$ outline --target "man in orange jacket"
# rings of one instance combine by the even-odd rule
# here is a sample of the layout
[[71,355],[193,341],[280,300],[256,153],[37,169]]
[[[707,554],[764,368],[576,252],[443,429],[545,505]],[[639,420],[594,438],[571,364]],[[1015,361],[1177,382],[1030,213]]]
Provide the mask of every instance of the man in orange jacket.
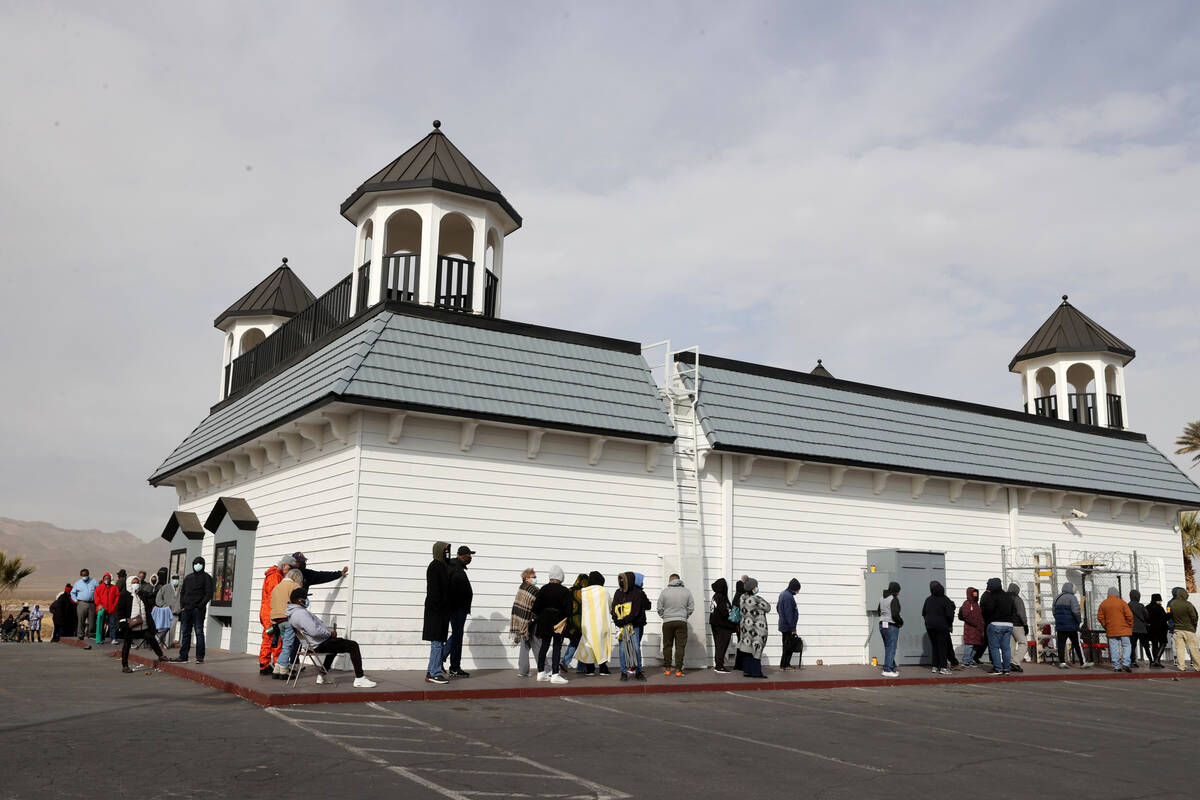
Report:
[[271,634],[272,623],[271,616],[271,594],[286,573],[296,566],[296,560],[291,556],[283,556],[276,565],[265,571],[260,607],[260,620],[263,631],[259,657],[260,675],[268,676],[272,674],[275,661],[282,647],[282,641]]
[[1097,619],[1104,628],[1108,639],[1111,660],[1114,671],[1132,672],[1131,663],[1131,638],[1133,627],[1133,615],[1129,606],[1121,597],[1118,587],[1109,587],[1106,598],[1097,610]]

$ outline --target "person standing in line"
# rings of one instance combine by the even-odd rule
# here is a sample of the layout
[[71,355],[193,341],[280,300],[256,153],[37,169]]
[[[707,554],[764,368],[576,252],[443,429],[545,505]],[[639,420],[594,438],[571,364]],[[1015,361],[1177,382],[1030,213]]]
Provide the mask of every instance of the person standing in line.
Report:
[[1081,611],[1073,583],[1067,582],[1062,585],[1060,595],[1054,600],[1053,611],[1057,640],[1057,647],[1060,669],[1070,668],[1065,645],[1069,642],[1080,663],[1081,668],[1089,668],[1091,664],[1085,661],[1079,641],[1078,633],[1081,620]]
[[[741,640],[741,599],[745,592],[745,581],[748,576],[742,575],[735,583],[735,589],[731,607],[731,618],[736,626],[734,634],[739,645]],[[734,666],[734,671],[743,671],[744,652],[739,647],[735,647]]]
[[166,567],[159,571],[161,578],[155,604],[154,617],[160,643],[165,648],[172,647],[174,640],[174,624],[179,608],[179,575],[166,577]]
[[298,566],[294,556],[285,555],[280,558],[278,562],[267,569],[264,574],[260,600],[259,620],[262,631],[258,660],[259,672],[261,676],[271,675],[275,672],[274,668],[281,646],[281,639],[275,626],[272,621],[272,600],[274,591],[288,572]]
[[988,580],[985,593],[979,602],[984,621],[989,654],[992,664],[990,675],[1006,675],[1010,674],[1014,611],[1012,598],[1003,588],[1000,579],[995,577]]
[[738,627],[731,617],[731,605],[728,593],[728,585],[725,578],[719,578],[711,584],[713,594],[710,609],[709,621],[714,642],[714,671],[718,674],[730,674],[725,667],[725,660],[731,640]]
[[433,558],[427,567],[422,639],[430,643],[430,654],[425,680],[430,683],[447,684],[449,679],[443,674],[443,663],[450,623],[449,568],[451,543],[439,540],[432,548]]
[[154,635],[155,631],[149,617],[153,604],[148,606],[145,601],[145,594],[140,591],[140,578],[135,577],[128,582],[126,591],[119,596],[116,613],[123,640],[121,651],[122,672],[127,673],[133,672],[128,663],[129,653],[133,640],[137,638],[150,645],[160,663],[166,661],[163,652]]
[[1200,643],[1197,638],[1197,611],[1194,605],[1188,600],[1189,594],[1186,589],[1178,588],[1170,604],[1171,618],[1174,624],[1174,648],[1179,671],[1186,671],[1185,650],[1190,657],[1193,670],[1200,673]]
[[41,632],[41,624],[44,614],[39,604],[35,604],[29,616],[30,636],[32,642],[35,638],[38,643],[42,643]]
[[778,617],[777,626],[782,638],[782,653],[779,667],[781,671],[791,670],[791,658],[799,645],[799,638],[797,634],[798,618],[798,609],[795,597],[801,589],[801,585],[797,578],[792,577],[784,591],[780,593],[776,605],[776,610]]
[[1120,596],[1118,587],[1109,587],[1106,598],[1097,609],[1097,619],[1107,636],[1111,662],[1115,672],[1132,672],[1130,651],[1134,617],[1131,610]]
[[764,679],[767,677],[762,670],[762,657],[768,638],[768,614],[771,609],[769,602],[760,596],[758,581],[752,577],[746,576],[742,582],[744,590],[740,600],[741,621],[740,626],[741,633],[738,646],[743,656],[742,666],[743,677]]
[[79,640],[93,636],[96,617],[94,595],[97,584],[90,577],[89,570],[83,568],[80,572],[80,578],[71,589],[71,597],[74,602],[77,616],[77,636]]
[[[337,635],[336,628],[332,631],[308,609],[308,593],[306,588],[298,587],[292,590],[286,610],[287,618],[293,629],[303,635],[313,646],[312,652],[324,655],[323,669],[329,671],[337,655],[345,653],[349,655],[355,676],[353,683],[354,688],[373,688],[378,684],[364,675],[360,647],[357,642]],[[316,684],[326,684],[326,679],[323,674],[318,674]],[[294,581],[285,581],[279,585],[293,585]]]
[[1150,667],[1156,669],[1164,669],[1161,658],[1167,648],[1168,634],[1168,618],[1166,610],[1163,605],[1161,594],[1153,592],[1150,605],[1146,608],[1147,616],[1147,629],[1151,646]]
[[339,570],[323,571],[307,568],[307,557],[301,552],[297,552],[291,555],[295,562],[295,568],[301,571],[302,579],[302,586],[309,587],[320,585],[338,580],[347,576],[349,569],[345,566]]
[[931,672],[946,675],[953,674],[947,663],[953,649],[951,633],[955,609],[954,603],[945,595],[945,589],[941,583],[935,580],[930,582],[930,595],[923,604],[922,615],[930,642],[932,659]]
[[538,591],[536,570],[529,566],[521,573],[521,583],[517,590],[511,610],[510,623],[510,634],[519,648],[518,659],[518,677],[528,677],[531,651],[536,661],[536,655],[540,647],[540,640],[536,634],[536,626],[533,622],[533,607]]
[[674,655],[675,677],[684,677],[684,664],[688,633],[688,620],[694,610],[694,599],[690,591],[685,586],[678,574],[670,574],[668,584],[659,595],[656,610],[662,620],[663,660],[665,675],[670,675],[672,658]]
[[[571,662],[574,658],[579,646],[582,635],[582,591],[588,584],[588,577],[586,573],[579,573],[570,589],[572,596],[572,608],[565,632],[566,640],[566,648],[562,661],[563,670],[569,673]],[[580,662],[576,672],[583,675],[586,671],[584,664]]]
[[93,597],[96,606],[95,643],[99,644],[104,641],[106,630],[112,629],[112,639],[116,639],[116,614],[119,597],[119,591],[113,583],[111,574],[105,573],[102,577],[100,583],[95,589]]
[[1152,665],[1152,658],[1148,633],[1148,618],[1146,606],[1140,602],[1141,593],[1136,589],[1131,589],[1129,593],[1129,600],[1128,605],[1133,616],[1133,622],[1131,638],[1131,650],[1130,667],[1136,670],[1139,666],[1138,655],[1140,645],[1144,663],[1148,666]]
[[985,626],[979,604],[979,593],[976,587],[967,587],[965,602],[958,609],[958,619],[964,623],[963,632],[963,657],[962,664],[963,668],[980,666],[980,659],[986,647],[986,639]]
[[[111,641],[113,645],[120,644],[120,637],[117,625],[117,620],[114,606],[114,615],[110,616],[108,620],[109,621],[108,630],[104,633]],[[117,596],[126,591],[127,583],[127,571],[123,568],[119,568],[116,574],[113,582],[117,590]]]
[[622,572],[618,577],[618,590],[613,594],[611,613],[614,625],[619,629],[623,644],[629,643],[618,649],[621,671],[621,681],[628,681],[631,674],[638,680],[647,680],[641,668],[641,633],[646,621],[646,606],[644,602],[645,594],[637,587],[635,573],[631,572]]
[[53,642],[60,641],[64,637],[68,638],[75,635],[76,614],[74,604],[70,596],[72,585],[66,584],[63,591],[52,603],[49,609],[51,614],[54,627],[51,640]]
[[598,571],[593,571],[588,574],[588,584],[580,593],[582,607],[581,612],[581,624],[582,634],[576,658],[584,668],[587,675],[597,674],[601,676],[611,675],[608,665],[611,654],[613,632],[610,611],[611,606],[604,576]]
[[899,673],[895,660],[900,630],[903,625],[900,602],[898,596],[902,588],[898,582],[893,581],[883,590],[881,599],[878,604],[879,622],[879,627],[884,648],[884,660],[881,673],[883,677],[898,677]]
[[188,661],[193,630],[196,637],[196,654],[195,663],[200,664],[204,663],[205,649],[205,633],[204,629],[207,607],[213,596],[214,590],[214,580],[205,570],[205,559],[201,556],[196,556],[192,563],[192,572],[184,578],[180,591],[180,621],[181,627],[179,656],[175,659],[177,663],[184,663]]
[[1013,609],[1013,623],[1011,657],[1011,671],[1020,673],[1024,670],[1021,665],[1028,649],[1029,629],[1027,614],[1025,604],[1019,593],[1020,589],[1018,584],[1014,582],[1009,585],[1008,592],[1012,599]]
[[443,654],[443,663],[449,659],[449,676],[463,678],[471,677],[461,667],[462,650],[466,620],[470,612],[473,598],[473,589],[467,573],[467,567],[471,562],[474,551],[463,545],[458,548],[456,557],[449,562],[449,592],[451,633],[446,650]]
[[288,678],[297,648],[297,643],[294,629],[287,617],[287,606],[291,601],[291,593],[302,587],[303,575],[299,569],[291,569],[285,573],[280,581],[272,591],[269,602],[270,608],[270,622],[278,629],[280,644],[272,675],[273,679],[284,680]]
[[[538,634],[541,640],[537,661],[538,672],[537,681],[547,681],[557,684],[564,684],[568,682],[561,672],[562,645],[565,631],[571,612],[571,591],[562,584],[565,574],[561,566],[555,565],[550,568],[548,584],[538,591],[533,608]],[[547,655],[552,645],[552,661],[547,666]]]

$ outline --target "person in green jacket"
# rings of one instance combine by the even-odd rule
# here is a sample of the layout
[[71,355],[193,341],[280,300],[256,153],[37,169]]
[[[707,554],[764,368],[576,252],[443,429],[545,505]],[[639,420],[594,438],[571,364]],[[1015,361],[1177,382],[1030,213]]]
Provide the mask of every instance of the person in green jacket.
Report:
[[1190,656],[1193,670],[1200,672],[1200,642],[1197,638],[1197,626],[1198,616],[1196,608],[1188,599],[1188,592],[1182,588],[1177,588],[1170,604],[1170,613],[1174,626],[1174,647],[1178,669],[1186,672],[1185,649]]

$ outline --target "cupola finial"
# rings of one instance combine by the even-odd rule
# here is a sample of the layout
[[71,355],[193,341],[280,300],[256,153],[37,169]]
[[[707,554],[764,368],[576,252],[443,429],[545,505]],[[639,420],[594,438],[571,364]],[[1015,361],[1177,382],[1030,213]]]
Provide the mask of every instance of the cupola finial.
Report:
[[288,258],[287,257],[283,257],[282,259],[282,263],[283,265],[287,265],[288,261]]
[[437,119],[435,119],[432,124],[434,129],[436,130],[440,129],[441,125],[441,121]]
[[1068,300],[1068,296],[1069,295],[1066,294],[1062,295],[1062,299],[1063,303],[1066,303]]

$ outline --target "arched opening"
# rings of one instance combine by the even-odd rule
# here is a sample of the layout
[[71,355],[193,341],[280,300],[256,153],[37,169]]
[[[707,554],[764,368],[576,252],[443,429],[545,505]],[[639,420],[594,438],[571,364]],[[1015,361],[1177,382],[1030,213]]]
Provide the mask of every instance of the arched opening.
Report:
[[1119,381],[1118,371],[1114,365],[1108,365],[1105,369],[1107,416],[1109,428],[1124,429],[1124,414],[1122,393]]
[[496,316],[498,306],[499,286],[498,266],[496,262],[497,254],[499,253],[501,241],[498,233],[494,228],[489,230],[487,235],[483,279],[484,302],[483,312],[484,316],[491,318]]
[[1089,364],[1077,363],[1070,366],[1066,373],[1067,382],[1072,390],[1068,395],[1069,421],[1092,425],[1096,424],[1095,372]]
[[440,307],[469,312],[473,309],[474,271],[474,229],[469,219],[459,213],[448,213],[442,217],[439,225],[438,254],[435,287],[435,304]]
[[1058,418],[1057,405],[1056,380],[1055,371],[1049,367],[1043,367],[1035,374],[1035,382],[1037,386],[1037,394],[1035,398],[1035,415],[1051,418]]
[[266,335],[260,328],[251,328],[242,335],[240,342],[240,354],[244,354],[265,340]]
[[382,277],[384,300],[398,300],[404,302],[417,302],[423,220],[418,213],[410,209],[401,209],[390,216],[385,225],[384,253]]
[[368,219],[365,223],[362,229],[362,242],[361,255],[359,263],[364,266],[368,264],[372,258],[373,246],[373,221]]

